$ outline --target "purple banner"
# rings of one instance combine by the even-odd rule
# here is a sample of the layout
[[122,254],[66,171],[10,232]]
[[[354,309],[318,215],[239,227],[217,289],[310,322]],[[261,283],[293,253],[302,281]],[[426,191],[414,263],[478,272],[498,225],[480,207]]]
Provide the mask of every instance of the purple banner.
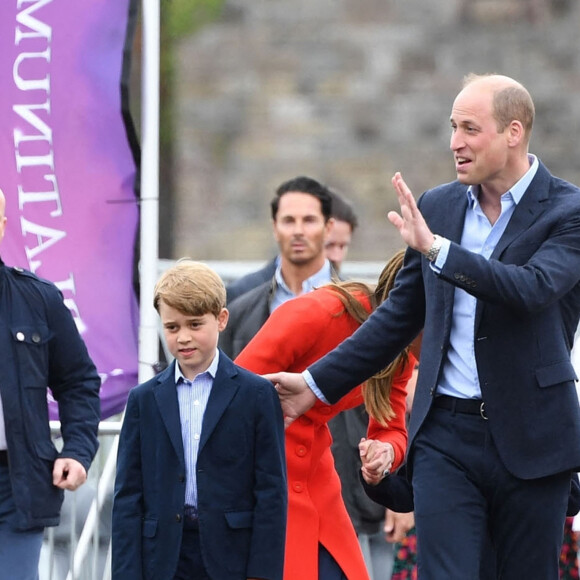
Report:
[[[0,252],[5,264],[21,266],[55,283],[60,289],[102,377],[101,397],[103,418],[123,410],[129,388],[137,383],[138,349],[137,331],[138,309],[132,286],[133,250],[138,218],[138,211],[134,191],[135,165],[122,118],[120,86],[130,0],[3,0],[0,6],[0,187],[6,198],[7,231]],[[55,408],[52,404],[51,411],[56,419]]]

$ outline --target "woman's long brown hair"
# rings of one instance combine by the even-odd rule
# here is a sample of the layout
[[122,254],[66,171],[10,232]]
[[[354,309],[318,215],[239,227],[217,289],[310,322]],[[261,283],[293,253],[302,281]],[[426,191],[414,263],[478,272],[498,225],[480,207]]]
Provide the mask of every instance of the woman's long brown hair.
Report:
[[[370,315],[356,297],[361,295],[368,296],[372,311],[386,299],[394,284],[395,278],[403,264],[405,250],[400,250],[390,259],[380,274],[377,286],[373,291],[366,283],[351,281],[330,284],[326,287],[335,292],[345,307],[345,311],[357,321],[362,324]],[[408,363],[408,346],[384,369],[373,376],[362,387],[362,392],[367,413],[385,427],[395,416],[390,400],[391,388],[394,377],[400,365]]]

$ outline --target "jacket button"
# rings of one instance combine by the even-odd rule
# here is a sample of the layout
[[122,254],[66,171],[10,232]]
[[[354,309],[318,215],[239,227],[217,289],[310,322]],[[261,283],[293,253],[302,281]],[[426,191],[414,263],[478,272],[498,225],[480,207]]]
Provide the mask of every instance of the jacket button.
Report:
[[295,450],[296,455],[300,457],[304,457],[307,453],[307,451],[306,447],[302,446],[297,446]]
[[20,332],[17,332],[16,335],[16,339],[19,341],[23,341],[25,340],[25,336],[24,333]]
[[182,521],[182,517],[181,514],[176,514],[175,519],[177,523],[180,523]]
[[34,343],[39,343],[41,339],[40,335],[37,333],[33,333],[31,338]]
[[298,482],[297,482],[292,485],[294,492],[300,493],[303,491],[303,487],[302,483]]

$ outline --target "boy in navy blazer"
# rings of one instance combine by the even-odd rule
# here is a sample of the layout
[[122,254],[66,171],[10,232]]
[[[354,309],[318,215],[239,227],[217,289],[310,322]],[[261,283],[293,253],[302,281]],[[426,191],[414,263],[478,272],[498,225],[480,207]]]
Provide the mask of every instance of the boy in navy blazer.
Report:
[[120,439],[113,511],[112,580],[236,580],[255,579],[282,580],[283,572],[287,494],[282,413],[276,392],[268,381],[235,365],[217,346],[219,333],[225,328],[228,318],[225,289],[219,275],[203,264],[185,259],[165,272],[155,287],[154,305],[160,316],[167,345],[175,360],[164,372],[130,391]]

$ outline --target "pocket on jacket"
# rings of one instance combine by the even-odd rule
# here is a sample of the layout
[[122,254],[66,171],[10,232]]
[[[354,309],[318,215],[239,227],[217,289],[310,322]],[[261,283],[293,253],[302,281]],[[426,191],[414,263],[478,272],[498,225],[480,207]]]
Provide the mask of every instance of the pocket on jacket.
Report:
[[562,361],[536,369],[536,376],[539,386],[543,388],[553,386],[559,384],[572,382],[577,380],[577,376],[574,368],[570,361]]
[[235,511],[233,512],[225,512],[225,517],[229,527],[233,529],[249,528],[252,527],[253,521],[253,511]]
[[38,456],[39,457],[52,463],[58,457],[58,452],[51,439],[44,439],[42,440],[35,441],[35,449]]
[[155,519],[144,519],[142,525],[142,536],[148,538],[152,538],[156,536],[158,521]]
[[13,340],[14,348],[18,363],[20,386],[27,388],[42,388],[46,389],[48,378],[48,343],[51,337],[50,331],[46,325],[39,324],[32,326],[21,325],[15,326],[10,329]]

